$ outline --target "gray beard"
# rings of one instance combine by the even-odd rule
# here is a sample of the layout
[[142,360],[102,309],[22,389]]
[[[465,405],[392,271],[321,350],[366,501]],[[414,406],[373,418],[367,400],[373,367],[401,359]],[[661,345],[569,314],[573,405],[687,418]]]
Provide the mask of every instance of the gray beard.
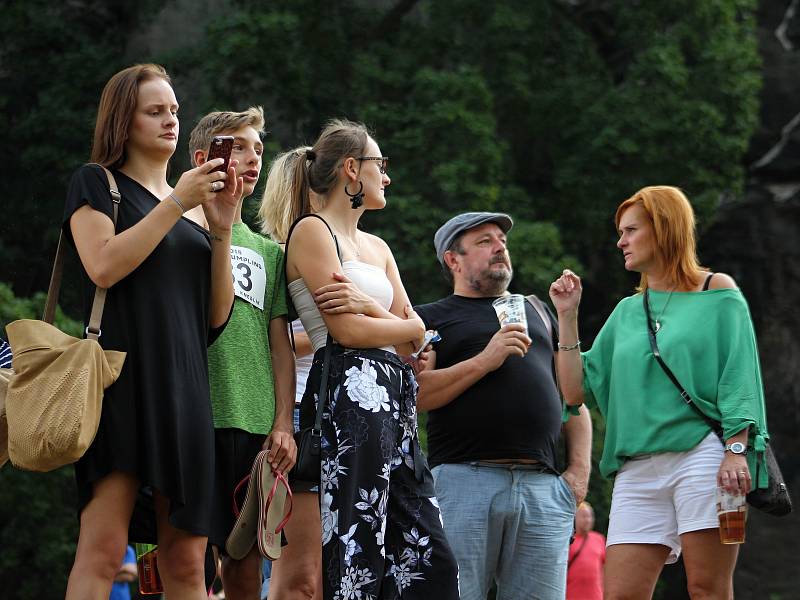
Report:
[[481,271],[477,278],[471,279],[469,283],[471,289],[485,296],[501,296],[506,292],[509,284],[513,276],[513,269],[510,268],[506,271],[499,271],[488,269]]

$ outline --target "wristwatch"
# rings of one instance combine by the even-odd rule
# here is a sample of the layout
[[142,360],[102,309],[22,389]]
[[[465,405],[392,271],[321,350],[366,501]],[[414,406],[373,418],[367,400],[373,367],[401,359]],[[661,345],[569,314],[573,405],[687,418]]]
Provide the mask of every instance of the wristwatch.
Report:
[[747,448],[745,444],[741,442],[736,442],[725,445],[725,451],[729,451],[734,454],[739,455],[747,455]]

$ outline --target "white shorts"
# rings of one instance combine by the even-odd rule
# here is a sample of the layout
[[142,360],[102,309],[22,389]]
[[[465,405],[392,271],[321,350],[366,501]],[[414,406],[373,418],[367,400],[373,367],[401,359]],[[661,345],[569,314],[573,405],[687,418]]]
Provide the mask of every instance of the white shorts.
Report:
[[618,544],[661,544],[671,548],[665,564],[675,563],[681,552],[680,535],[688,532],[719,527],[715,501],[716,477],[725,452],[719,439],[714,433],[710,433],[696,447],[688,451],[654,454],[627,460],[618,472],[614,483],[607,541],[607,546]]

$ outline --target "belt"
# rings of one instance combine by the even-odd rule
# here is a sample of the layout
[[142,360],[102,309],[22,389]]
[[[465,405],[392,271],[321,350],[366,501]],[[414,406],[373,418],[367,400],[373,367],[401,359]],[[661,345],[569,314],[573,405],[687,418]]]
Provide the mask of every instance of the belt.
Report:
[[540,462],[532,463],[502,463],[482,461],[471,461],[466,464],[474,466],[497,468],[508,469],[506,470],[528,471],[542,473],[557,474],[556,472],[545,464]]

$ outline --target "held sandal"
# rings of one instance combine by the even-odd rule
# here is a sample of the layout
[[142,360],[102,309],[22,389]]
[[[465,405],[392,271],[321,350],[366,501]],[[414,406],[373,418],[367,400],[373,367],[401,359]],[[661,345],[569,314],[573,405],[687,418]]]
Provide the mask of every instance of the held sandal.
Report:
[[[251,472],[238,483],[233,492],[233,512],[236,517],[235,523],[225,542],[225,548],[228,555],[235,560],[242,560],[250,551],[256,539],[258,516],[258,493],[256,489],[258,473],[259,454],[254,462]],[[240,509],[237,503],[237,497],[241,489],[247,483],[247,489],[244,501]]]
[[259,552],[269,560],[277,560],[281,554],[282,531],[291,516],[292,510],[292,494],[290,486],[284,473],[273,471],[266,459],[266,454],[259,463],[260,475],[258,479],[259,512],[256,538],[258,543]]

